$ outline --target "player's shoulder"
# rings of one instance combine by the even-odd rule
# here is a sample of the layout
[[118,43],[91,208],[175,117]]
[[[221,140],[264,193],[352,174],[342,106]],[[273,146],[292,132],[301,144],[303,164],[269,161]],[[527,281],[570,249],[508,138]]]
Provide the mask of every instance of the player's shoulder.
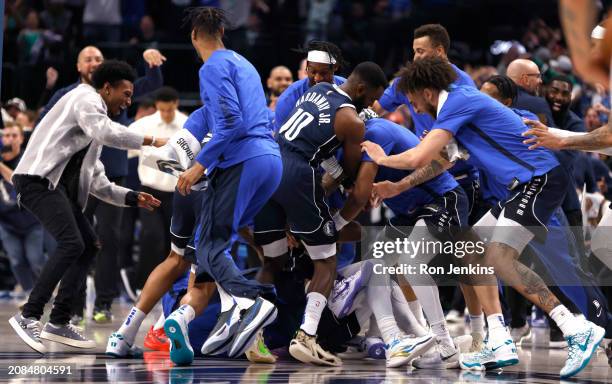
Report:
[[344,84],[347,80],[347,79],[341,76],[338,76],[334,75],[334,82],[336,85],[340,85]]
[[455,65],[451,63],[451,65],[455,71],[457,73],[458,77],[455,83],[456,84],[460,86],[465,86],[469,87],[476,88],[476,86],[473,80],[470,75]]

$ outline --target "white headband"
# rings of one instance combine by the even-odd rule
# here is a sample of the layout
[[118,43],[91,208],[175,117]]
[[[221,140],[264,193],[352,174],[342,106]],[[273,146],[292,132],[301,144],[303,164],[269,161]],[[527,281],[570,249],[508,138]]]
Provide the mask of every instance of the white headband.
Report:
[[597,25],[593,30],[591,34],[591,38],[600,40],[604,39],[604,36],[607,30],[599,25]]
[[317,50],[313,50],[308,52],[307,61],[312,62],[326,64],[335,64],[336,62],[335,58],[330,54],[328,52]]

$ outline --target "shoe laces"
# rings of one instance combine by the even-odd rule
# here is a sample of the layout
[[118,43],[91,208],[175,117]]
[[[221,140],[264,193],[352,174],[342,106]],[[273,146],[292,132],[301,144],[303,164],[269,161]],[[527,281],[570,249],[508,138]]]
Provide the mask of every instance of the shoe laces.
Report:
[[33,321],[26,325],[26,328],[30,330],[34,336],[34,337],[38,339],[40,336],[42,326],[40,322],[41,321]]
[[81,328],[69,323],[68,323],[67,327],[74,333],[82,339],[86,339],[85,338],[82,333],[83,330]]

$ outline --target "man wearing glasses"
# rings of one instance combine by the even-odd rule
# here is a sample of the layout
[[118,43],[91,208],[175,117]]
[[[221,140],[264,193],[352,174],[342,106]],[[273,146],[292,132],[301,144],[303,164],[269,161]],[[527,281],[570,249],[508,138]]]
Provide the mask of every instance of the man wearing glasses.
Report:
[[542,83],[541,73],[537,64],[530,60],[526,59],[516,59],[510,63],[507,69],[507,75],[518,85],[518,92],[517,97],[512,106],[514,108],[527,110],[537,115],[540,121],[548,126],[555,126],[550,108],[546,101],[543,97],[538,97],[540,87]]

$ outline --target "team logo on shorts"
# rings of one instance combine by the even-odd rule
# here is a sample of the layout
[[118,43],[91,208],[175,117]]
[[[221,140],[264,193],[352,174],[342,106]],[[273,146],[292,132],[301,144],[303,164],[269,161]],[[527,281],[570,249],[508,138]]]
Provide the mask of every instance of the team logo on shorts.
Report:
[[335,226],[333,222],[334,221],[327,221],[323,226],[323,232],[329,237],[333,237],[335,233]]

